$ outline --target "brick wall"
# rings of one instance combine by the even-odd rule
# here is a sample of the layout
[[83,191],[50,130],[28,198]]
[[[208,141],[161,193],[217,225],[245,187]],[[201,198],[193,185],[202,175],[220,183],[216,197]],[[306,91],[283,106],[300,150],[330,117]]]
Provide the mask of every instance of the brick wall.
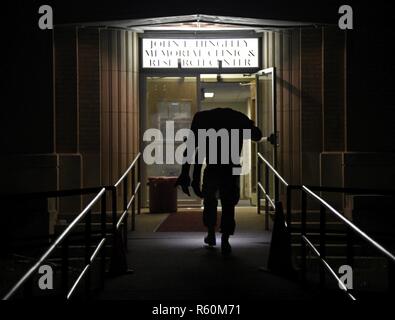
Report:
[[77,32],[76,28],[55,28],[54,32],[55,80],[55,125],[56,131],[55,135],[56,139],[56,152],[61,153],[74,153],[78,151],[78,112],[77,89]]
[[324,50],[323,54],[324,72],[323,76],[324,86],[323,107],[324,105],[324,125],[323,130],[324,134],[323,149],[326,151],[344,151],[346,146],[345,139],[345,79],[345,33],[336,28],[325,28],[323,42]]
[[100,126],[100,79],[99,31],[96,29],[84,29],[78,29],[78,90],[79,112],[79,148],[80,152],[89,153],[98,153],[100,150]]
[[304,184],[320,185],[320,156],[322,152],[344,151],[346,147],[345,127],[346,107],[345,94],[346,90],[345,83],[346,79],[345,72],[345,34],[334,27],[327,27],[315,29],[301,29],[301,121],[302,171],[303,175],[302,180]]
[[83,169],[82,186],[88,187],[101,185],[101,179],[100,170],[101,166],[100,151],[100,78],[100,46],[99,29],[82,28],[78,30],[78,82],[79,128],[78,132],[79,146],[79,151],[82,156],[82,165]]
[[322,148],[322,76],[322,29],[307,29],[301,31],[301,83],[302,115],[301,120],[302,124],[302,152],[310,152],[314,153],[321,152]]
[[102,127],[101,140],[102,177],[105,184],[111,184],[115,183],[136,155],[139,147],[139,129],[138,80],[139,82],[137,60],[132,58],[138,56],[136,35],[131,32],[122,30],[100,30],[101,78],[101,123]]
[[[279,131],[278,166],[280,172],[287,180],[295,184],[300,183],[300,99],[300,34],[298,29],[293,30],[281,31],[274,32],[270,31],[263,33],[263,67],[276,67],[277,124],[277,130]],[[270,112],[262,115],[271,117]],[[272,148],[269,144],[264,147]],[[268,128],[263,128],[264,131]],[[265,132],[270,134],[272,132]]]
[[101,185],[109,185],[115,183],[130,163],[138,151],[139,146],[138,69],[137,61],[132,59],[138,55],[136,34],[123,30],[113,30],[93,28],[79,28],[70,27],[55,29],[55,77],[56,131],[57,153],[77,153],[81,155],[81,186],[86,187]]

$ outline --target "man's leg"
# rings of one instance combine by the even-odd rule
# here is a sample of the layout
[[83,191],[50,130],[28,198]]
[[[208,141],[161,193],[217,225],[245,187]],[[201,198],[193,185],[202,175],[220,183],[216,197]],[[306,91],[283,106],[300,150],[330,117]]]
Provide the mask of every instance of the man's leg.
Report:
[[222,232],[221,241],[221,247],[222,253],[227,254],[231,253],[231,246],[229,242],[229,237],[234,234],[235,228],[235,206],[227,203],[226,202],[222,204],[221,227],[221,234]]
[[222,201],[221,200],[222,205],[221,228],[221,233],[226,234],[229,236],[234,234],[235,228],[235,205],[227,203],[222,203]]
[[202,191],[204,199],[203,220],[204,225],[208,228],[208,234],[204,240],[207,244],[211,246],[216,245],[216,239],[215,232],[217,221],[217,207],[218,203],[217,196],[217,185],[216,180],[214,176],[205,171],[203,181]]
[[216,239],[215,232],[217,221],[217,206],[218,202],[216,198],[206,197],[204,199],[203,220],[204,225],[207,227],[208,233],[204,240],[208,245],[212,246],[216,245]]
[[229,254],[231,251],[231,247],[229,241],[229,236],[234,234],[235,228],[235,207],[238,202],[240,197],[239,176],[233,176],[233,175],[223,180],[223,183],[221,184],[220,193],[222,207],[221,224],[221,231],[222,235],[221,240],[221,249],[224,254]]

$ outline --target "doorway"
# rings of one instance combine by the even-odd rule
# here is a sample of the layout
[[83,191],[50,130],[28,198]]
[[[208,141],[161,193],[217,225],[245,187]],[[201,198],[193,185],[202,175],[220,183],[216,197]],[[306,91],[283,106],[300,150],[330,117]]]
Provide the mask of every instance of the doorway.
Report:
[[[183,143],[174,141],[168,134],[166,127],[169,120],[174,124],[174,132],[184,128],[190,128],[193,116],[198,110],[198,76],[147,76],[144,80],[143,99],[142,126],[143,132],[148,129],[158,129],[161,133],[161,137],[155,140],[154,144],[159,144],[163,150],[163,163],[143,164],[142,178],[147,181],[149,177],[158,176],[178,176],[181,171],[181,165],[176,162],[174,158],[174,151]],[[201,204],[199,200],[188,196],[178,189],[178,201],[180,205],[193,206]],[[144,203],[148,204],[148,185],[143,190],[143,195]],[[142,142],[143,146],[142,151],[151,142]],[[173,157],[173,162],[166,158],[167,154]]]
[[[159,129],[163,138],[155,141],[162,144],[164,155],[173,142],[175,150],[182,142],[175,142],[166,138],[166,121],[174,120],[174,131],[185,128],[190,128],[193,117],[196,112],[215,108],[228,107],[243,113],[260,125],[260,121],[257,117],[256,105],[257,83],[258,79],[255,74],[198,74],[194,75],[178,76],[143,76],[142,99],[142,120],[141,127],[143,132],[150,128]],[[243,163],[249,167],[248,173],[240,178],[240,199],[239,206],[245,206],[256,205],[256,148],[255,144],[248,142],[243,148]],[[178,176],[181,171],[181,165],[175,162],[168,164],[165,160],[163,164],[156,164],[144,165],[142,175],[143,181],[147,181],[148,177],[155,176]],[[186,196],[180,189],[178,195],[178,205],[192,207],[201,205],[201,199]],[[148,185],[143,190],[143,203],[148,204]],[[142,150],[149,143],[143,141]]]
[[[231,108],[244,114],[255,121],[255,76],[248,74],[200,74],[200,110],[207,110],[217,108]],[[240,176],[240,197],[239,206],[250,206],[253,202],[255,190],[253,187],[255,172],[252,167],[254,154],[252,151],[252,143],[248,142],[243,148],[243,165],[248,166],[248,174]]]

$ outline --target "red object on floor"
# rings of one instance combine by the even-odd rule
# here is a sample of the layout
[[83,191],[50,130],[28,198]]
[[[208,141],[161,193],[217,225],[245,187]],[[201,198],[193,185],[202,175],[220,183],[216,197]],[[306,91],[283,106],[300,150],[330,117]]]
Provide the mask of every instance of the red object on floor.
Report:
[[160,176],[156,177],[148,177],[149,193],[149,203],[150,213],[156,213],[177,212],[177,189],[175,185],[178,177],[171,177]]

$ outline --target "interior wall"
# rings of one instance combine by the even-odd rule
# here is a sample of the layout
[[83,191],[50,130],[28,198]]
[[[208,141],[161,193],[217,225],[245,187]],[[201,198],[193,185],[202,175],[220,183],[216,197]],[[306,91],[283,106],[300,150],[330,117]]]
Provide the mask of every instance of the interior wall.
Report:
[[244,102],[211,102],[209,101],[205,102],[201,102],[201,110],[205,110],[215,108],[224,108],[228,107],[245,114],[247,115],[248,113],[248,105],[247,100]]
[[[152,115],[156,116],[159,112],[159,103],[163,101],[186,101],[191,103],[191,113],[194,114],[197,112],[197,79],[194,77],[166,77],[162,79],[147,79],[146,84],[146,100],[147,116]],[[147,128],[156,127],[157,125],[154,119],[147,119]]]

